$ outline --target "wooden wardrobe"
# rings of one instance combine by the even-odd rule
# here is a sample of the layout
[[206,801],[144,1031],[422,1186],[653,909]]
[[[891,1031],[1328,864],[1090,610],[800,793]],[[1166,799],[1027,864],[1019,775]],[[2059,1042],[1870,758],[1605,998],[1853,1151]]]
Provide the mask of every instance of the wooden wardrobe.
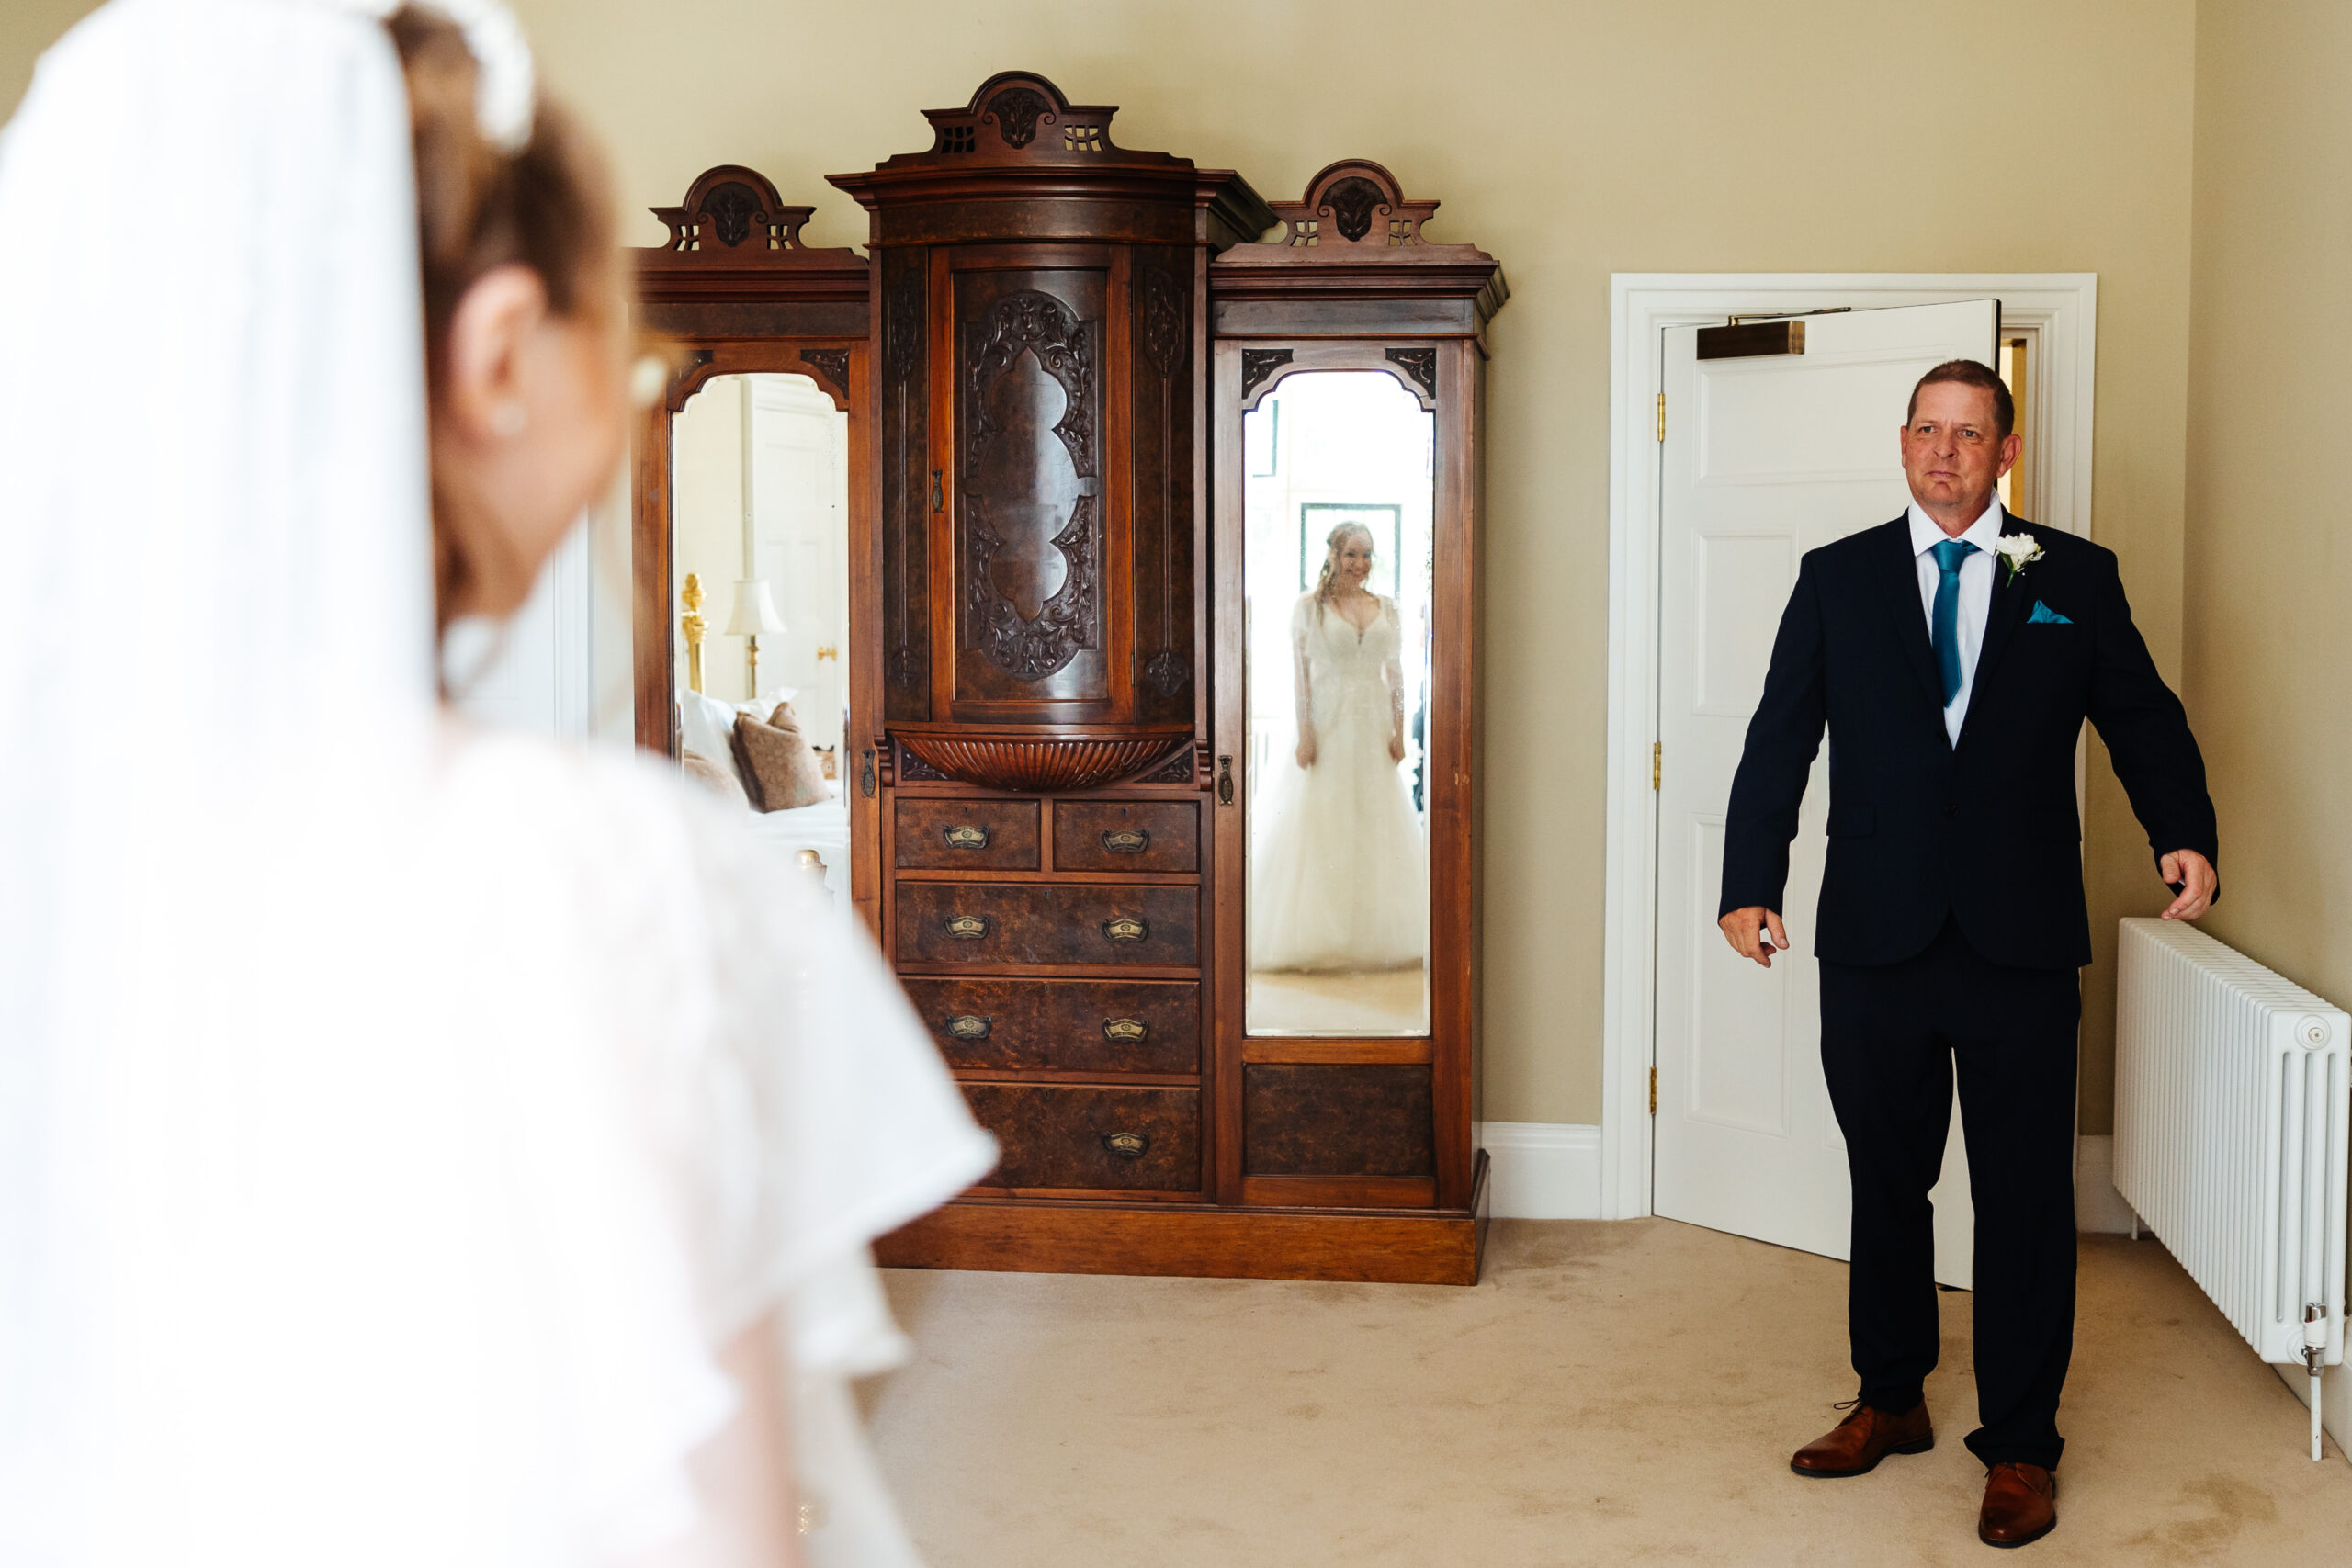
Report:
[[[1377,164],[1335,164],[1297,201],[1269,206],[1239,175],[1116,144],[1111,107],[1074,105],[1042,76],[995,75],[961,107],[928,111],[932,146],[831,180],[870,213],[869,256],[795,250],[805,217],[749,170],[712,170],[668,220],[672,245],[640,254],[647,323],[683,344],[668,412],[714,367],[827,368],[852,422],[849,795],[857,901],[1003,1158],[980,1186],[882,1243],[881,1261],[899,1266],[1472,1283],[1478,1274],[1487,1161],[1472,1140],[1476,1091],[1476,591],[1485,322],[1506,295],[1491,257],[1419,235],[1435,202],[1411,201]],[[1353,1016],[1346,976],[1253,974],[1248,932],[1253,769],[1272,770],[1279,703],[1250,700],[1250,661],[1277,645],[1250,605],[1294,614],[1329,522],[1376,559],[1388,637],[1390,792],[1407,792],[1427,871],[1427,947],[1365,979],[1404,1022],[1367,1033],[1316,1021]],[[636,525],[641,742],[673,750],[667,412],[654,410],[639,445]],[[1357,408],[1426,446],[1427,500],[1360,502],[1301,447],[1286,477],[1279,452],[1310,428],[1366,436]],[[1253,1032],[1252,983],[1309,1025]],[[750,216],[721,230],[712,193],[726,185]],[[866,290],[854,308],[842,285],[857,264]]]

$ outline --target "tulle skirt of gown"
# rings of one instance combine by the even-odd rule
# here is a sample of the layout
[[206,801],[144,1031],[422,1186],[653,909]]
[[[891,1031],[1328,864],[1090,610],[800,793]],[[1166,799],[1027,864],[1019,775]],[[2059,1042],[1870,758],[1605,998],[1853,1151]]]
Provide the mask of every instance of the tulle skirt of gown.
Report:
[[1253,835],[1249,938],[1251,968],[1261,970],[1353,971],[1393,969],[1419,964],[1426,953],[1428,912],[1425,844],[1405,776],[1388,752],[1391,722],[1385,691],[1366,681],[1372,690],[1348,694],[1318,725],[1318,756],[1313,768],[1300,769],[1292,751],[1280,755],[1260,802]]

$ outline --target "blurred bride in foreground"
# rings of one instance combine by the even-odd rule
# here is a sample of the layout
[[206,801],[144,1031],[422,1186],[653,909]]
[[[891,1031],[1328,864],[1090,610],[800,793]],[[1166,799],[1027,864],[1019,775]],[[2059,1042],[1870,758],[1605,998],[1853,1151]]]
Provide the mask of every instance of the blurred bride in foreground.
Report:
[[0,152],[0,1561],[16,1567],[910,1563],[843,1388],[900,1353],[866,1246],[982,1174],[993,1156],[876,954],[806,896],[748,874],[729,823],[649,762],[469,728],[437,703],[435,637],[454,616],[506,615],[619,457],[626,407],[614,222],[600,165],[566,117],[537,96],[519,31],[492,0],[439,0],[449,13],[353,0],[115,0],[51,51]]

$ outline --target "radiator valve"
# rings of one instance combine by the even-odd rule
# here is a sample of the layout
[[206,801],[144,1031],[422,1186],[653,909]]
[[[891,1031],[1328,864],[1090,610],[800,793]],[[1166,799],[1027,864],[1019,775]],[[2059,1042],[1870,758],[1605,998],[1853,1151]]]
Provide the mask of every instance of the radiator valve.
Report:
[[2323,1370],[2328,1326],[2324,1303],[2306,1303],[2302,1324],[2303,1353],[2310,1382],[2311,1444],[2312,1457],[2316,1461],[2323,1458]]

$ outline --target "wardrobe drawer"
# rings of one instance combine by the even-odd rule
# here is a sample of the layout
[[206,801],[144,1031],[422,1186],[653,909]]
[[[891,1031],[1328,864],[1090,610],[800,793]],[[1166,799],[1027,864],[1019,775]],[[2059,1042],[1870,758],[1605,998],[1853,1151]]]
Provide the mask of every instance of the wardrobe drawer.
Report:
[[1191,981],[1073,981],[909,977],[902,983],[950,1064],[962,1068],[1023,1071],[1194,1073],[1200,1062],[1200,985]]
[[1060,801],[1054,804],[1054,857],[1057,870],[1196,873],[1199,869],[1199,807],[1195,801],[1134,802]]
[[1035,800],[965,800],[899,797],[894,808],[894,855],[897,867],[911,869],[1035,870],[1040,866],[1040,807]]
[[977,1120],[999,1139],[1001,1152],[998,1166],[979,1185],[1026,1189],[1103,1189],[1193,1193],[1200,1190],[1200,1094],[1195,1089],[967,1084],[962,1087]]
[[899,962],[987,965],[1075,964],[1198,967],[1198,889],[1189,886],[900,881],[896,884],[895,952]]

